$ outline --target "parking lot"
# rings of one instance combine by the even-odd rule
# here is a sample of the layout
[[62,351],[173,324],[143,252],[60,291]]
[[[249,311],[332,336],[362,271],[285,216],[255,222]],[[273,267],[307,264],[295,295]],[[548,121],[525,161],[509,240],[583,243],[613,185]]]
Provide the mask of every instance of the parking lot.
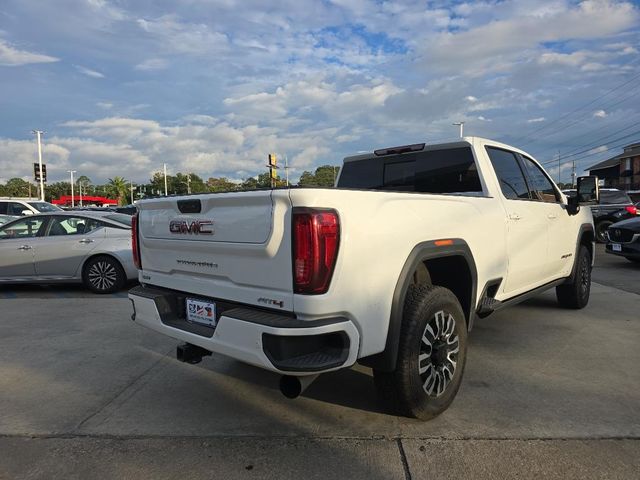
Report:
[[590,305],[583,311],[559,310],[553,291],[477,322],[471,334],[464,384],[451,408],[440,417],[428,423],[387,415],[377,406],[370,370],[360,367],[321,376],[298,400],[287,400],[278,391],[278,376],[214,355],[195,366],[175,361],[175,341],[140,327],[130,320],[131,308],[125,292],[103,296],[92,295],[80,287],[60,286],[1,287],[0,299],[0,478],[140,478],[400,478],[638,478],[640,459],[640,266],[604,253],[599,245]]

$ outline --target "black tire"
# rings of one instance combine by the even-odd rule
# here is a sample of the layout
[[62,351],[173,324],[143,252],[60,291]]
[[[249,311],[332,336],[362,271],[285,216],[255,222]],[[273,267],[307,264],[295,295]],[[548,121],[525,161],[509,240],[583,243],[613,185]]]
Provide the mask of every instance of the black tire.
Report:
[[108,255],[100,255],[94,257],[87,261],[84,267],[82,276],[84,285],[93,292],[99,294],[104,294],[113,293],[123,288],[127,280],[124,270],[118,260]]
[[590,295],[591,277],[591,254],[586,246],[581,245],[579,249],[575,267],[575,274],[571,283],[563,284],[556,287],[556,295],[558,302],[562,307],[574,309],[583,309],[588,303]]
[[640,258],[624,257],[629,261],[635,263],[640,263]]
[[595,226],[595,231],[596,229],[595,235],[597,243],[606,243],[607,239],[605,234],[608,229],[613,223],[612,221],[608,220],[600,220]]
[[421,285],[409,287],[405,303],[399,341],[399,350],[395,371],[387,372],[374,369],[374,381],[379,396],[386,409],[395,414],[426,420],[432,419],[446,410],[453,401],[460,386],[466,360],[467,338],[467,325],[463,311],[457,298],[450,290],[437,286]]

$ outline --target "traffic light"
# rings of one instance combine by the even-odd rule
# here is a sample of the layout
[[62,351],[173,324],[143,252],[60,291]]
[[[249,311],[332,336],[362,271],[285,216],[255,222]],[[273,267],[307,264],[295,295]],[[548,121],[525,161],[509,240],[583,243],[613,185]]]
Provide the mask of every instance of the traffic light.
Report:
[[[39,182],[41,173],[39,168],[39,164],[38,163],[34,163],[34,178],[36,182]],[[46,164],[42,164],[42,181],[45,182],[47,181],[47,175]]]

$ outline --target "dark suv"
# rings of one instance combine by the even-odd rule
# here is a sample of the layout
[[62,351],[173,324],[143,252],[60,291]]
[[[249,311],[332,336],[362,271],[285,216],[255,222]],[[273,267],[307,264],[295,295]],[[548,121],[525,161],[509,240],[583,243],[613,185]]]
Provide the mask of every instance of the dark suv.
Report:
[[[600,243],[606,243],[606,232],[611,224],[630,218],[636,218],[638,211],[627,193],[618,189],[604,188],[600,188],[600,200],[598,204],[591,206],[595,228],[595,232],[596,240]],[[568,190],[563,190],[563,193],[569,197],[575,196],[576,192],[573,188]]]

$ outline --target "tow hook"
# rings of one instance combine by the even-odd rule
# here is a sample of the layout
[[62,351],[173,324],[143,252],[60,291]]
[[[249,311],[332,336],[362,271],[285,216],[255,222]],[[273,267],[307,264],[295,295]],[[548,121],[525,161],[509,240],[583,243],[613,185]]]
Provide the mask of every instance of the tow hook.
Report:
[[280,378],[280,390],[284,396],[290,399],[294,399],[301,395],[305,390],[320,374],[314,374],[316,375],[300,376],[295,376],[285,375]]
[[201,347],[188,343],[184,343],[177,346],[177,350],[176,355],[179,361],[191,364],[196,364],[201,362],[203,356],[210,356],[212,352]]

